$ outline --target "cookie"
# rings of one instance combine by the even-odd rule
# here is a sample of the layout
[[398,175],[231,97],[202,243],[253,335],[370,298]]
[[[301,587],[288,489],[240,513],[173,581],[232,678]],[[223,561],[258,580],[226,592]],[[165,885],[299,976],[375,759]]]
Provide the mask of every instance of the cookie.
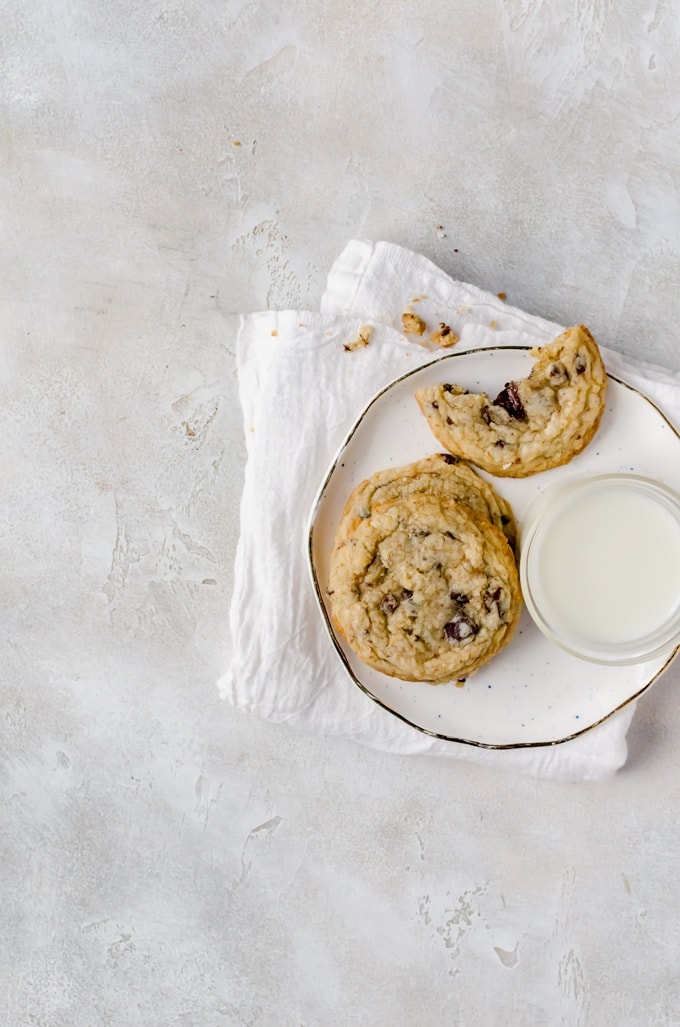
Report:
[[430,341],[443,348],[449,348],[455,345],[459,340],[459,336],[452,330],[450,326],[443,322],[439,322],[439,329],[430,335]]
[[346,544],[335,547],[331,559],[328,593],[333,624],[357,655],[370,666],[390,676],[436,684],[466,677],[486,662],[508,642],[516,626],[521,606],[521,592],[513,554],[502,532],[468,508],[449,499],[419,493],[374,507],[370,516],[360,522]]
[[462,503],[503,531],[513,550],[517,556],[517,532],[516,523],[509,503],[495,492],[493,487],[466,463],[449,454],[438,453],[405,466],[379,471],[356,487],[347,501],[336,535],[335,545],[343,544],[352,534],[360,522],[370,516],[374,507],[413,494],[424,493],[454,500]]
[[405,334],[411,334],[421,336],[425,333],[426,323],[417,315],[408,309],[402,316],[402,328]]
[[500,476],[522,477],[567,463],[587,446],[598,428],[604,410],[607,378],[598,347],[587,328],[579,326],[569,329],[546,346],[532,349],[529,354],[536,359],[528,378],[509,382],[492,402],[486,394],[470,394],[460,385],[444,384],[418,390],[416,398],[433,434],[447,450],[492,474]]

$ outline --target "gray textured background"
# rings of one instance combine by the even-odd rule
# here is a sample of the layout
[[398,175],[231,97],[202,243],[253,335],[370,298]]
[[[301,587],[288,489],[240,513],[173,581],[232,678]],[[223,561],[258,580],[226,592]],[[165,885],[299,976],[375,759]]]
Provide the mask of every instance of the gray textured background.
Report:
[[652,1025],[680,1023],[680,931],[677,665],[642,701],[632,728],[630,764],[610,784],[594,786],[550,785],[479,768],[388,756],[333,739],[310,738],[242,716],[219,703],[214,682],[228,661],[226,623],[244,458],[233,350],[236,312],[268,306],[318,306],[327,267],[349,237],[385,238],[422,251],[451,273],[562,323],[586,322],[602,343],[678,370],[680,237],[680,26],[672,4],[521,0],[347,3],[120,0],[10,0],[0,4],[1,188],[0,701],[0,1020],[10,1027],[348,1025]]

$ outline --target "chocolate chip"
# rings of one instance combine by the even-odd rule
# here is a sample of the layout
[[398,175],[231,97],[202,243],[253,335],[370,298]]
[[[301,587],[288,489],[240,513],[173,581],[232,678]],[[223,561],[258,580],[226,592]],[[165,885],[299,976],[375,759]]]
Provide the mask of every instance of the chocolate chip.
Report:
[[513,382],[508,382],[493,402],[493,405],[498,406],[506,410],[509,415],[515,419],[526,422],[527,418],[518,389],[517,383]]
[[587,364],[585,359],[580,353],[576,358],[574,366],[577,374],[581,375],[585,372],[587,368]]
[[444,631],[447,638],[451,641],[462,641],[474,636],[479,631],[479,627],[463,613],[457,613],[452,620],[444,625]]
[[435,409],[439,409],[439,405],[437,401],[432,401],[431,403],[431,407]]
[[469,598],[467,594],[460,592],[451,591],[450,598],[454,601],[459,605],[464,606],[469,602]]
[[391,614],[399,607],[399,601],[395,595],[388,593],[384,597],[380,605],[380,609],[386,616]]
[[491,424],[490,410],[488,405],[483,405],[481,412],[481,416],[487,425]]
[[452,425],[453,423],[452,419],[447,415],[446,419],[446,423],[449,425]]
[[449,393],[453,392],[453,387],[452,385],[447,383],[448,384],[443,384],[442,387],[444,392]]
[[565,366],[562,363],[556,362],[550,366],[549,375],[551,379],[563,379],[567,381],[569,380],[569,375]]
[[458,462],[457,458],[450,454],[440,454],[441,458],[448,464],[454,464]]
[[484,593],[483,598],[484,605],[487,612],[491,612],[493,605],[496,604],[500,616],[500,608],[501,588],[497,587],[494,591],[488,590]]
[[413,595],[413,591],[409,589],[402,589],[401,597],[402,601],[406,600],[411,599]]
[[500,448],[504,448],[505,444],[505,443],[502,439],[498,439],[494,444],[495,446]]

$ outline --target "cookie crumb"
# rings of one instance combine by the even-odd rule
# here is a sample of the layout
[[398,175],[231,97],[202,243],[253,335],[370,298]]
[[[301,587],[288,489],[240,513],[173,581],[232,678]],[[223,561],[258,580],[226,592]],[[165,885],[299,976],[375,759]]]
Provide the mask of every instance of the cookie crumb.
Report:
[[442,239],[446,238],[446,233],[443,226],[441,225],[437,225],[436,228],[436,233],[438,238]]
[[270,334],[271,334],[272,337],[274,337],[278,335],[278,331],[276,330],[272,330]]
[[412,334],[420,336],[424,334],[426,326],[424,321],[417,315],[408,310],[403,313],[401,318],[403,330],[407,334]]
[[497,325],[495,320],[491,320],[490,323],[490,327],[494,329],[495,329]]
[[365,325],[360,330],[356,339],[349,343],[343,345],[343,348],[346,352],[350,352],[368,346],[373,329],[370,325]]
[[499,292],[498,291],[497,296],[501,301],[505,301],[507,298],[507,294],[504,292]]
[[459,341],[459,336],[452,330],[450,326],[440,321],[439,330],[431,334],[430,341],[444,348],[449,348]]
[[234,140],[233,142],[233,146],[238,147],[240,147],[242,144],[240,140]]

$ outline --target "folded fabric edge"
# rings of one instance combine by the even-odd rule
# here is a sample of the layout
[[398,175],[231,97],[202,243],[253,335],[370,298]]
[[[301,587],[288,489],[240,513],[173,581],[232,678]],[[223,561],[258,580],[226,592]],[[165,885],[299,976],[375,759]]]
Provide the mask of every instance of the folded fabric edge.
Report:
[[609,737],[603,746],[601,736],[597,748],[589,743],[583,747],[583,739],[577,739],[554,746],[546,746],[524,749],[488,749],[455,742],[448,743],[448,751],[439,740],[423,745],[424,738],[415,732],[411,745],[404,746],[403,739],[381,739],[374,736],[365,737],[360,730],[349,730],[347,726],[332,724],[311,726],[303,717],[266,715],[255,707],[234,702],[234,670],[229,670],[218,679],[218,687],[220,698],[242,712],[264,719],[283,727],[291,727],[302,734],[342,738],[378,751],[399,756],[414,756],[455,761],[499,768],[541,780],[569,783],[603,781],[611,778],[625,765],[628,752],[626,736],[635,711],[635,702],[615,716],[618,721],[607,728]]
[[[406,262],[412,265],[415,274],[429,275],[454,288],[464,290],[480,304],[524,322],[534,330],[538,326],[548,334],[562,332],[564,327],[539,315],[531,314],[500,299],[495,295],[473,284],[454,278],[427,257],[398,244],[384,241],[350,240],[335,260],[327,276],[327,288],[321,299],[321,309],[326,312],[351,311],[363,278],[373,263],[390,264],[389,257],[400,263]],[[603,355],[621,374],[640,375],[671,386],[680,386],[680,376],[670,369],[657,364],[634,360],[601,344]]]
[[350,310],[363,276],[371,261],[376,246],[372,241],[354,239],[349,241],[333,263],[328,273],[326,287],[320,302],[321,313],[342,313]]
[[[391,269],[400,265],[408,266],[413,275],[435,287],[438,292],[437,299],[447,303],[471,302],[474,306],[488,308],[490,312],[507,316],[524,325],[530,334],[540,333],[547,337],[562,330],[561,326],[538,315],[533,315],[500,299],[495,295],[470,283],[454,278],[427,257],[398,244],[383,241],[371,242],[359,240],[351,240],[337,257],[327,276],[327,286],[321,300],[321,310],[350,313],[365,277],[370,273],[371,279],[379,280],[381,265]],[[464,295],[447,297],[441,292],[442,288],[454,290]]]
[[680,388],[680,374],[657,364],[634,360],[626,355],[605,346],[600,346],[605,364],[610,371],[624,378],[628,377],[639,380],[649,379],[656,383],[674,388]]

